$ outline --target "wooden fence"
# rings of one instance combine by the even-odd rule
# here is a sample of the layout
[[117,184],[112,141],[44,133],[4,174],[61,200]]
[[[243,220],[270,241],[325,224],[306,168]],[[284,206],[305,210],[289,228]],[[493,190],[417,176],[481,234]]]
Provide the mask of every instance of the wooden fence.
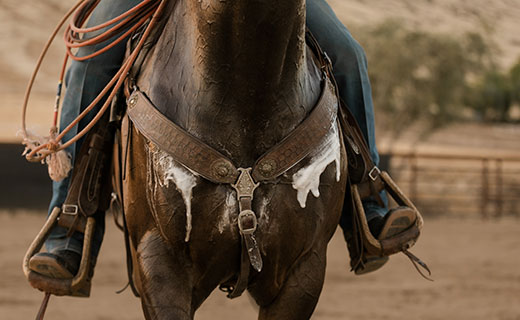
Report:
[[455,216],[480,215],[485,218],[509,215],[520,216],[520,153],[507,153],[490,150],[475,150],[469,151],[455,150],[445,151],[396,151],[384,153],[390,160],[389,170],[396,181],[426,215],[450,215]]
[[[501,153],[494,151],[453,151],[441,150],[437,151],[419,151],[415,152],[403,151],[382,152],[382,157],[388,161],[388,170],[404,192],[408,194],[425,215],[478,216],[488,217],[510,215],[520,216],[520,153],[514,154]],[[26,162],[20,155],[24,148],[18,144],[0,144],[0,208],[30,208],[46,211],[51,194],[51,185],[45,166]]]

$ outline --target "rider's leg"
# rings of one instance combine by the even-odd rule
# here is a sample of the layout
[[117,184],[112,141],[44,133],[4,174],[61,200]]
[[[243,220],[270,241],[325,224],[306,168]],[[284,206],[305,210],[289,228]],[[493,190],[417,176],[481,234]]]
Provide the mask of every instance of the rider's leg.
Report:
[[[338,85],[340,96],[346,103],[358,123],[369,148],[371,157],[375,165],[379,165],[379,155],[376,147],[375,134],[375,121],[371,87],[367,69],[367,62],[364,50],[352,36],[348,29],[342,24],[325,0],[307,0],[307,24],[323,49],[329,56],[333,64],[334,75]],[[369,200],[364,202],[368,221],[378,216],[384,216],[387,210],[381,207],[375,201]]]
[[[66,128],[97,96],[120,68],[124,57],[126,42],[122,41],[106,52],[94,58],[81,62],[73,61],[68,69],[65,81],[67,90],[64,97],[60,123],[60,129]],[[35,256],[33,266],[38,267],[38,262],[46,263],[53,259],[58,260],[58,264],[65,265],[69,272],[74,274],[79,266],[83,241],[83,234],[75,232],[72,237],[66,237],[68,230],[62,227],[55,227],[45,244],[48,252],[53,254],[47,254],[42,257]],[[110,0],[101,2],[93,12],[86,26],[93,26],[104,22],[126,11],[141,2],[143,0]],[[59,182],[53,182],[53,194],[50,204],[49,213],[56,207],[61,207],[65,200],[70,183],[70,176]],[[104,233],[104,212],[99,212],[96,217],[96,228],[93,239],[92,248],[92,254],[93,258],[97,257]],[[70,140],[78,131],[86,126],[95,115],[96,109],[89,114],[79,124],[65,136],[64,141]],[[105,42],[95,46],[82,48],[78,51],[78,56],[85,56],[98,50],[114,39],[110,39]],[[38,270],[49,275],[58,277],[63,273],[58,270],[50,270],[44,266]],[[67,150],[74,158],[81,145],[82,139]],[[43,257],[43,261],[36,260]],[[97,108],[101,107],[102,101]]]
[[[333,66],[333,72],[339,88],[339,94],[349,107],[360,127],[369,148],[371,157],[375,165],[379,165],[379,155],[376,147],[375,136],[375,123],[371,87],[368,75],[366,55],[363,49],[337,17],[325,0],[307,0],[307,25],[314,35],[323,49],[331,59]],[[375,237],[385,237],[381,232],[386,224],[391,224],[394,218],[398,218],[405,213],[398,208],[388,211],[386,193],[381,191],[381,197],[384,203],[383,208],[373,199],[365,199],[363,204],[370,229]],[[387,257],[372,257],[370,261],[364,265],[362,270],[356,270],[356,273],[364,273],[376,270],[384,264],[388,259]],[[350,226],[343,224],[343,219],[341,224],[348,240]]]

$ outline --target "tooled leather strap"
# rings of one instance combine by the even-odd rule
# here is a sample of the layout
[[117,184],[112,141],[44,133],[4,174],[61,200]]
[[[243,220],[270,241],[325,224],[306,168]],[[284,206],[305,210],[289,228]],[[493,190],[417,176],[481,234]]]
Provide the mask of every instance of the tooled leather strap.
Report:
[[[140,132],[148,139],[152,141],[169,154],[178,162],[210,181],[217,183],[225,183],[230,184],[236,182],[239,172],[231,160],[216,150],[192,135],[160,113],[142,91],[136,90],[129,98],[127,112],[130,118]],[[284,139],[260,158],[253,168],[252,175],[256,182],[268,181],[277,178],[304,158],[321,143],[330,130],[337,116],[338,103],[330,80],[325,77],[322,92],[317,104],[309,116]]]
[[276,178],[288,170],[304,158],[322,142],[325,137],[329,132],[337,117],[338,103],[333,86],[328,77],[323,77],[325,78],[321,94],[316,106],[309,116],[287,136],[279,143],[258,159],[251,174],[256,181],[268,181]]
[[145,137],[153,142],[169,154],[178,162],[197,173],[206,179],[216,183],[235,183],[239,173],[237,169],[230,160],[210,146],[193,136],[176,124],[171,121],[156,109],[148,98],[141,91],[137,90],[132,94],[128,100],[127,112],[130,118],[136,127]]

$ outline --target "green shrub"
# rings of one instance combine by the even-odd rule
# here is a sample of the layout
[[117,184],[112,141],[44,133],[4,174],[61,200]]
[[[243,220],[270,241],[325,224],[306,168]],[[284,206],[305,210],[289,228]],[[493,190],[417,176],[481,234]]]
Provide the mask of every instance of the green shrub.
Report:
[[512,96],[511,83],[509,77],[502,72],[496,70],[492,70],[485,73],[479,81],[468,90],[468,96],[466,100],[467,104],[472,108],[477,115],[479,119],[487,121],[500,121],[504,122],[509,120],[509,113],[512,103]]
[[509,73],[510,82],[511,96],[512,102],[520,105],[520,58],[517,63],[512,67]]
[[[448,34],[439,34],[418,30],[409,30],[397,21],[387,21],[375,27],[360,32],[359,37],[367,55],[375,105],[378,115],[378,120],[389,128],[401,128],[417,120],[424,120],[431,128],[441,126],[451,121],[465,117],[469,108],[473,109],[484,118],[487,117],[489,105],[497,109],[498,119],[503,120],[508,111],[508,96],[504,93],[510,90],[506,80],[489,70],[495,69],[494,56],[485,38],[477,33],[470,33],[460,36]],[[520,86],[520,65],[515,71],[516,83]]]

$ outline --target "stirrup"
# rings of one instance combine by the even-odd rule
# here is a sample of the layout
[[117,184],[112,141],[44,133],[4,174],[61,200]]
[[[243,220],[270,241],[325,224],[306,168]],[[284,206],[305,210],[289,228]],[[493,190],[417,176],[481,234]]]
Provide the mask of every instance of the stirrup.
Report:
[[[405,206],[410,208],[415,214],[416,218],[414,223],[407,229],[386,239],[376,239],[369,230],[368,224],[357,185],[351,185],[352,193],[356,210],[356,218],[361,227],[362,239],[361,238],[362,246],[367,254],[382,257],[397,253],[402,252],[409,258],[421,276],[428,280],[433,281],[419,269],[419,266],[425,269],[431,276],[431,272],[427,265],[408,251],[416,242],[422,229],[424,222],[422,217],[419,211],[411,201],[400,189],[386,171],[381,171],[378,176],[382,179],[384,188],[396,202],[400,206]],[[361,256],[364,254],[362,251]]]
[[56,224],[62,212],[61,208],[55,207],[42,228],[31,244],[26,253],[23,260],[23,271],[31,286],[42,291],[59,296],[66,295],[80,297],[90,297],[91,280],[89,274],[91,262],[91,244],[95,227],[95,219],[88,216],[85,230],[85,234],[83,243],[82,256],[78,273],[71,279],[57,279],[44,276],[29,269],[29,260],[40,251],[45,241],[49,235],[52,229]]
[[365,250],[370,254],[380,256],[386,256],[406,250],[413,246],[419,236],[424,223],[421,214],[409,199],[399,188],[391,178],[386,171],[382,171],[379,175],[384,184],[384,188],[400,206],[406,206],[414,211],[416,218],[412,226],[400,233],[387,239],[380,240],[375,238],[369,230],[368,224],[357,185],[352,185],[352,193],[357,214],[358,219],[362,230]]

